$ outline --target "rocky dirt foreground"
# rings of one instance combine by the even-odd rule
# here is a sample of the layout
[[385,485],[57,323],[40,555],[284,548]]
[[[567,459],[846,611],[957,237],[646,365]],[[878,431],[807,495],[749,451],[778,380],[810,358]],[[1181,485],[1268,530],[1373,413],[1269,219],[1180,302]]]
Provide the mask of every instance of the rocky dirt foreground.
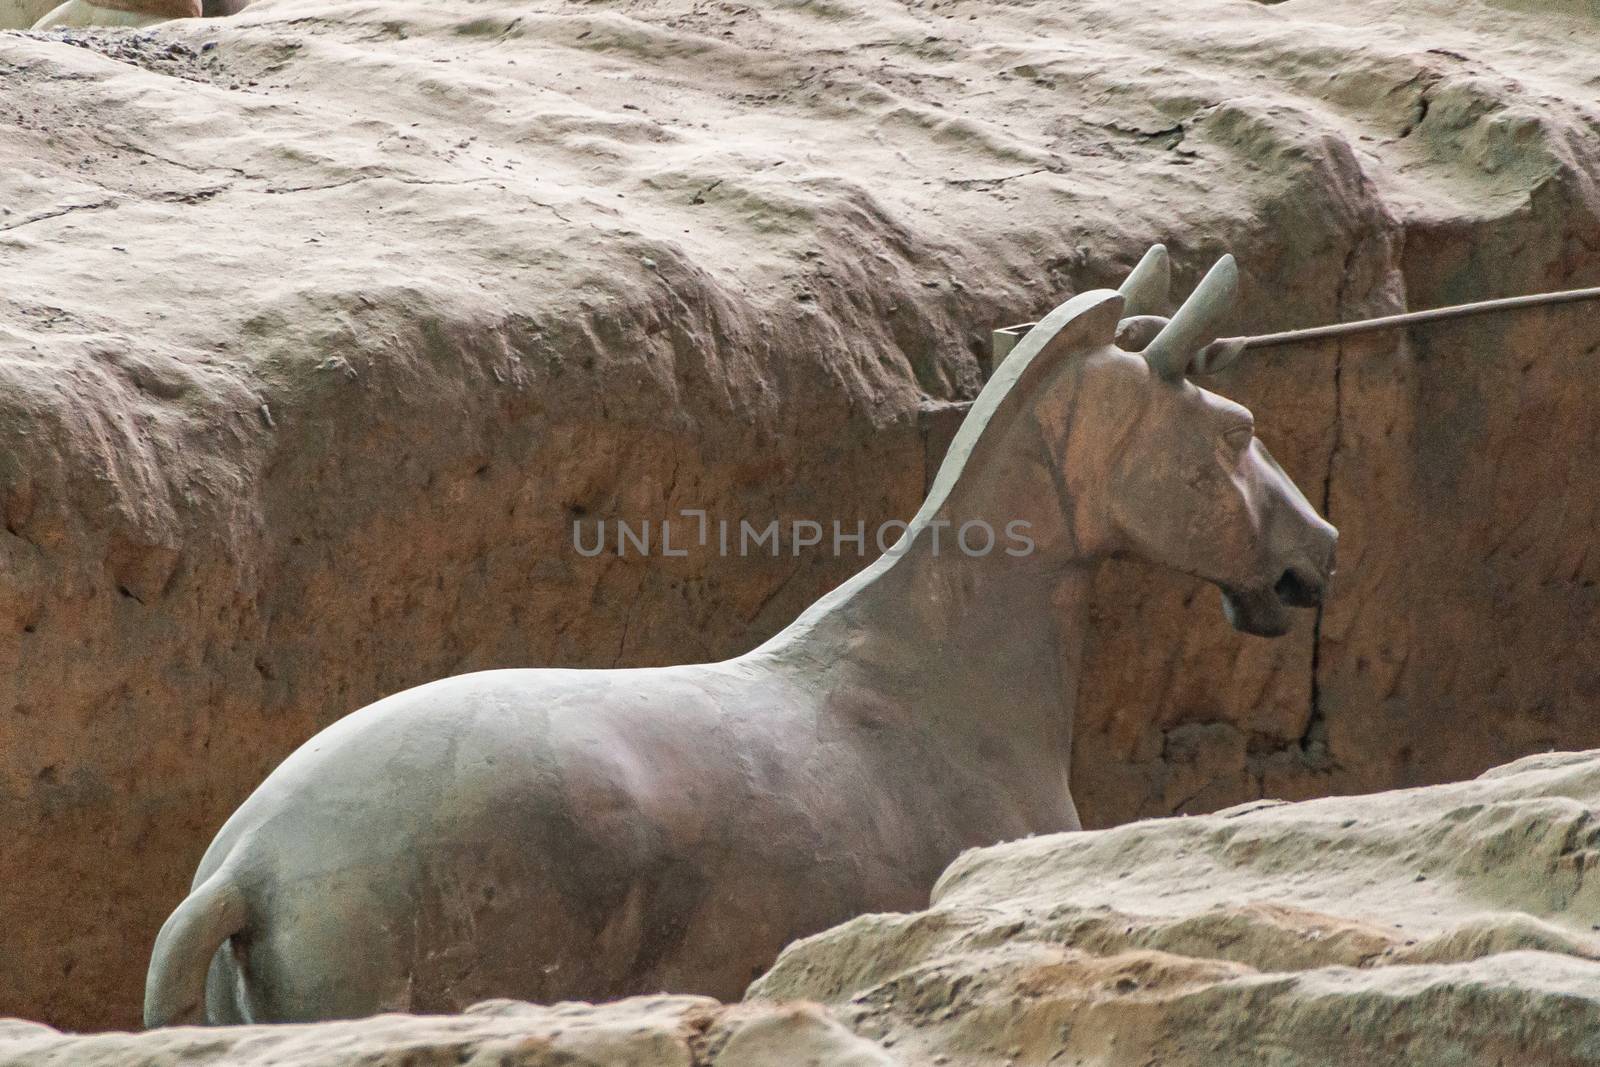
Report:
[[[981,386],[988,330],[1120,277],[1152,240],[1172,246],[1185,288],[1226,248],[1245,271],[1240,330],[1267,330],[1600,281],[1600,44],[1590,4],[1445,0],[1082,0],[594,0],[262,0],[236,19],[175,22],[147,32],[0,33],[0,937],[0,1010],[74,1028],[134,1024],[149,945],[223,818],[283,756],[332,719],[405,686],[491,665],[612,666],[711,659],[748,649],[865,561],[851,553],[580,557],[571,522],[659,521],[691,508],[717,519],[878,521],[912,514],[937,456],[942,413]],[[1238,638],[1221,620],[1215,592],[1125,564],[1104,571],[1081,691],[1073,788],[1090,823],[1456,779],[1529,751],[1600,744],[1600,551],[1600,310],[1571,308],[1332,347],[1254,355],[1216,385],[1254,407],[1264,440],[1345,534],[1329,606],[1279,643]]]
[[1031,839],[967,853],[946,871],[926,912],[865,916],[792,946],[736,1007],[692,997],[638,998],[598,1007],[490,1002],[456,1017],[399,1016],[306,1026],[168,1030],[139,1035],[66,1036],[35,1024],[0,1022],[0,1067],[142,1067],[275,1064],[332,1067],[468,1064],[483,1067],[772,1067],[948,1064],[952,1067],[1314,1067],[1443,1065],[1573,1067],[1600,1062],[1600,787],[1600,751],[1533,756],[1461,784],[1301,803],[1255,802],[1205,816],[1144,821],[1116,829]]
[[1202,1067],[1469,1064],[1479,1067],[1573,1067],[1600,1063],[1600,766],[1600,751],[1534,756],[1460,784],[1299,803],[1259,801],[1209,814],[1020,841],[965,853],[943,876],[925,913],[866,916],[791,946],[736,1007],[694,997],[637,998],[607,1005],[534,1006],[494,1000],[459,1016],[385,1016],[359,1022],[68,1037],[40,1025],[0,1022],[0,1067],[289,1064],[313,1067],[666,1065],[744,1067],[948,1064],[952,1067]]

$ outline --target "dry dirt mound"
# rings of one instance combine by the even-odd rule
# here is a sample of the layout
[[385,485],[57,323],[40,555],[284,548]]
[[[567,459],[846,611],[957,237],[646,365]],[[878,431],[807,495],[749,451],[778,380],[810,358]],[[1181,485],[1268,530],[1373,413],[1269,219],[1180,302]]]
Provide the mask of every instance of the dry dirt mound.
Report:
[[781,1067],[814,1064],[820,1067],[892,1067],[893,1061],[877,1044],[855,1036],[814,1006],[724,1006],[700,997],[656,997],[625,1000],[599,1007],[573,1003],[543,1007],[508,1001],[485,1002],[458,1016],[388,1015],[354,1022],[210,1029],[178,1028],[148,1033],[69,1037],[41,1026],[0,1022],[0,1065],[7,1067],[407,1067]]
[[1466,1064],[1563,1066],[1600,1063],[1600,885],[1592,873],[1600,861],[1600,752],[1532,757],[1463,784],[1294,804],[1251,803],[1206,816],[1142,822],[1111,830],[1033,839],[967,853],[945,872],[925,913],[867,916],[791,946],[751,991],[750,998],[810,998],[830,1004],[860,1033],[889,1043],[913,1062],[1162,1067]]
[[[0,1010],[78,1028],[135,1022],[148,946],[223,818],[278,760],[321,726],[376,697],[453,672],[508,665],[608,666],[717,658],[750,647],[863,562],[849,555],[579,557],[570,546],[571,519],[657,520],[689,507],[723,518],[879,520],[912,514],[936,454],[922,411],[977,391],[987,330],[1119,277],[1153,239],[1170,243],[1186,283],[1227,247],[1246,271],[1241,329],[1276,329],[1395,309],[1600,281],[1600,39],[1581,5],[1448,0],[1159,0],[1153,3],[962,0],[601,0],[263,0],[238,17],[127,33],[0,34],[0,830]],[[1090,822],[1458,777],[1541,747],[1600,743],[1600,622],[1600,382],[1595,311],[1568,310],[1254,359],[1219,384],[1254,407],[1273,451],[1344,532],[1342,572],[1327,610],[1278,644],[1236,638],[1219,619],[1215,593],[1125,565],[1106,570],[1081,699],[1074,789]]]

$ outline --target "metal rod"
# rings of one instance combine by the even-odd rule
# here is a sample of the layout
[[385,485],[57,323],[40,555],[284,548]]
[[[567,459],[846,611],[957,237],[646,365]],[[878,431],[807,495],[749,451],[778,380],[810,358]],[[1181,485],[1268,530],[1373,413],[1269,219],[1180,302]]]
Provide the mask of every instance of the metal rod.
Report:
[[1349,322],[1269,334],[1222,339],[1217,345],[1236,343],[1247,349],[1273,347],[1311,342],[1498,311],[1575,302],[1600,298],[1600,287],[1594,287],[1489,300]]

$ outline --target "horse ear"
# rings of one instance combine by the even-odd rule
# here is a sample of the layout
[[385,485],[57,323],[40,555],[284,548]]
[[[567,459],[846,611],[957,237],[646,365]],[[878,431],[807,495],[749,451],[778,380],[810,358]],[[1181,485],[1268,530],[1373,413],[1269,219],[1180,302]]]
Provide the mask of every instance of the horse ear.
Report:
[[1171,280],[1171,261],[1166,247],[1159,243],[1151,246],[1118,290],[1124,297],[1124,317],[1131,317],[1161,314],[1169,299]]
[[1163,378],[1176,379],[1185,373],[1195,355],[1218,336],[1222,325],[1234,306],[1238,285],[1238,270],[1232,255],[1224,255],[1213,267],[1168,323],[1141,352],[1153,370]]
[[1235,338],[1220,338],[1203,347],[1192,359],[1189,371],[1191,375],[1207,375],[1217,373],[1232,365],[1245,352],[1247,338],[1237,337]]
[[1140,352],[1154,339],[1170,320],[1159,315],[1142,315],[1122,319],[1118,325],[1115,337],[1115,346],[1132,354]]

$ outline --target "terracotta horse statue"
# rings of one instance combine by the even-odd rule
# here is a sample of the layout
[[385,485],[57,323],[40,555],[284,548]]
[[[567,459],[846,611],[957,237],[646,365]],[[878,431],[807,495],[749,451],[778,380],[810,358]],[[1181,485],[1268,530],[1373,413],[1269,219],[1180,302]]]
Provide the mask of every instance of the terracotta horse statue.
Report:
[[250,0],[0,0],[0,29],[38,30],[96,28],[141,28],[176,19],[227,16],[243,10]]
[[[598,1000],[661,990],[736,998],[788,942],[868,911],[918,909],[943,868],[966,848],[1080,826],[1067,783],[1074,700],[1092,567],[1105,556],[1137,556],[1216,583],[1232,625],[1253,634],[1282,634],[1290,607],[1317,604],[1330,572],[1336,531],[1319,517],[1255,436],[1250,412],[1189,382],[1185,374],[1231,307],[1238,273],[1226,256],[1170,320],[1137,322],[1125,312],[1165,301],[1166,253],[1157,246],[1121,290],[1078,294],[1045,317],[997,369],[961,426],[926,501],[896,545],[756,650],[723,662],[649,669],[488,671],[433,682],[377,702],[331,725],[286,759],[223,826],[153,948],[145,1004],[146,1025],[316,1020],[391,1011],[452,1011],[489,997]],[[1033,551],[966,552],[952,535],[977,519],[997,529],[1025,521]],[[1140,346],[1134,353],[1113,343],[1125,320]]]

